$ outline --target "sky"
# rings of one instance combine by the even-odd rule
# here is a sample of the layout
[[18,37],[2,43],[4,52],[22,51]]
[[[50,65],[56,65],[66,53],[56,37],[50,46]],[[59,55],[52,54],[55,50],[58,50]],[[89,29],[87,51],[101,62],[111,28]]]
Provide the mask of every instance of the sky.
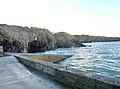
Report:
[[66,32],[75,35],[79,35],[83,34],[88,35],[105,36],[112,37],[120,37],[120,0],[0,0],[0,24],[17,25],[21,26],[36,27],[49,29],[50,31],[54,33],[59,32]]

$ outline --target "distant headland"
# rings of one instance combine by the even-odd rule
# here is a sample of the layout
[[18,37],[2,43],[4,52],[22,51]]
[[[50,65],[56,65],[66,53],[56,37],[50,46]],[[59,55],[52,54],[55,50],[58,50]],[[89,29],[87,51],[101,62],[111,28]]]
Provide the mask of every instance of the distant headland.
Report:
[[0,24],[0,46],[3,46],[3,51],[6,52],[42,52],[55,49],[57,48],[61,48],[78,47],[84,47],[86,46],[81,43],[90,42],[107,42],[116,41],[120,41],[120,38],[118,37],[113,37],[97,36],[81,35],[71,35],[65,32],[60,32],[53,34],[48,29],[44,29],[35,27],[28,28],[30,27],[25,27],[13,25]]

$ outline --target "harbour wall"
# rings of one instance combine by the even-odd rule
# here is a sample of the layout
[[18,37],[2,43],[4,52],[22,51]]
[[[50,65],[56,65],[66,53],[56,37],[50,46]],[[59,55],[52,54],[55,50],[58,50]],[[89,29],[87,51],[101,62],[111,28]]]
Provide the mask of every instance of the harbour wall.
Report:
[[31,58],[25,57],[18,55],[20,56],[15,56],[21,63],[27,66],[38,70],[48,74],[52,76],[57,80],[70,86],[74,88],[75,89],[120,89],[120,80],[118,79],[116,79],[108,77],[95,74],[94,74],[87,72],[86,72],[79,70],[65,67],[65,66],[60,65],[49,62],[44,61]]

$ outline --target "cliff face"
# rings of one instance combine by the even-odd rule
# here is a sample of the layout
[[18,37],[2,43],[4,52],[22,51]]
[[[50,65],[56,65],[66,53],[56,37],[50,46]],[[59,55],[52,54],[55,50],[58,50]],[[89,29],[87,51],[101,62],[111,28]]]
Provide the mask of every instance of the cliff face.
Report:
[[[42,51],[51,50],[56,48],[56,40],[52,33],[48,30],[46,29],[32,28],[31,28],[33,32],[32,31],[30,35],[29,33],[29,38],[30,42],[29,40],[28,47],[28,51],[31,52],[38,52]],[[30,40],[31,38],[33,40]],[[33,36],[32,38],[30,37]]]
[[120,38],[116,37],[110,37],[100,36],[96,36],[82,35],[74,35],[74,36],[78,41],[82,43],[89,42],[107,42],[116,41],[120,41]]
[[0,45],[3,45],[4,52],[25,52],[23,51],[32,52],[37,52],[49,50],[57,48],[56,47],[56,40],[51,32],[46,29],[34,28],[35,27],[30,28],[26,27],[16,26],[10,25],[0,24]]
[[86,42],[99,42],[120,41],[120,38],[112,37],[93,36],[85,35],[71,35],[67,33],[63,32],[61,32],[53,34],[48,30],[47,29],[43,29],[34,27],[28,28],[29,27],[24,27],[12,25],[0,24],[0,46],[3,45],[3,51],[6,52],[41,52],[58,48],[62,48],[77,47],[84,47],[86,46],[81,43]]
[[77,41],[79,40],[75,40],[77,39],[73,36],[67,33],[63,32],[58,32],[60,33],[55,33],[54,35],[56,39],[56,44],[58,48],[63,48],[76,47],[82,47],[86,45],[80,44],[82,43]]

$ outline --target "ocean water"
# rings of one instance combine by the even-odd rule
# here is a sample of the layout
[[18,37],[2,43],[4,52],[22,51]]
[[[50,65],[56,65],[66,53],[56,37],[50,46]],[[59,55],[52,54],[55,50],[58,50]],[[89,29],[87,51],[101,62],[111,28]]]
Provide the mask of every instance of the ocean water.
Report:
[[60,62],[57,63],[68,67],[69,67],[85,71],[95,73],[101,75],[110,76],[108,77],[116,78],[120,79],[120,42],[95,42],[93,43],[83,43],[86,45],[92,45],[90,46],[85,47],[69,48],[61,48],[54,50],[45,52],[44,54],[59,54],[74,55],[70,58],[68,58]]

